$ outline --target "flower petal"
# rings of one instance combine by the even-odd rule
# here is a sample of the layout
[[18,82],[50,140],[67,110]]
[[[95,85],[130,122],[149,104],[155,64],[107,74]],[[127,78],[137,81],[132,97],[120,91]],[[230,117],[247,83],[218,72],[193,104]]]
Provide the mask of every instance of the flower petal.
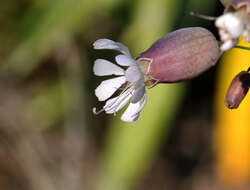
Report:
[[128,102],[132,96],[133,94],[133,92],[130,93],[130,91],[125,97],[125,98],[120,99],[120,102],[115,111],[117,112],[123,108]]
[[221,44],[220,48],[222,51],[226,51],[232,48],[235,44],[236,43],[232,40],[228,40],[226,41],[222,44]]
[[100,76],[105,76],[114,74],[115,75],[124,75],[124,70],[118,66],[107,60],[103,59],[97,59],[94,64],[93,69],[95,75]]
[[126,80],[132,83],[139,81],[141,78],[142,80],[144,76],[143,75],[140,69],[137,65],[133,65],[135,66],[131,66],[126,70],[125,74]]
[[122,121],[127,122],[132,122],[137,120],[139,116],[139,115],[140,114],[135,112],[139,109],[140,105],[140,103],[138,102],[134,104],[132,103],[130,103],[128,107],[122,115],[121,118]]
[[129,66],[136,65],[136,61],[132,58],[130,57],[132,56],[122,55],[117,55],[115,58],[117,63],[122,66]]
[[145,107],[147,100],[147,95],[145,92],[143,99],[142,103],[141,103],[139,108],[138,109],[136,114],[135,112],[135,115],[141,112],[144,107]]
[[222,28],[224,27],[230,35],[234,38],[238,38],[241,34],[244,28],[244,24],[243,23],[238,16],[232,13],[227,13],[217,18],[215,24],[218,27]]
[[106,80],[103,81],[95,90],[95,94],[98,98],[99,101],[103,101],[107,99],[113,95],[115,91],[119,88],[126,82],[126,78],[123,76],[121,77],[117,77],[112,79]]
[[145,92],[143,101],[140,105],[140,102],[134,103],[136,104],[130,103],[129,105],[125,112],[123,114],[121,118],[122,121],[127,122],[132,122],[137,120],[140,114],[140,113],[145,106],[147,100],[147,96]]
[[145,87],[143,84],[142,86],[136,89],[132,97],[131,102],[131,103],[135,103],[139,102],[144,95],[145,93]]
[[118,96],[107,101],[104,107],[104,111],[105,110],[107,114],[112,114],[117,112],[125,106],[128,102],[131,97],[132,97],[133,91],[130,91],[133,89],[129,89],[131,90],[128,90]]
[[117,50],[128,56],[130,56],[130,53],[127,47],[121,43],[117,42],[107,39],[100,39],[96,41],[95,41],[93,45],[94,47],[94,49],[110,49]]

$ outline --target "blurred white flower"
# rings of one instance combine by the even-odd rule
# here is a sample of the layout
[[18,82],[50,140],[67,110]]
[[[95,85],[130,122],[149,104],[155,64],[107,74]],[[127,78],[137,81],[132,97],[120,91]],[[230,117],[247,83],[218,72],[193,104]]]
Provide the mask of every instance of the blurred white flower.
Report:
[[238,39],[240,36],[244,37],[246,41],[249,41],[250,39],[250,26],[247,16],[246,18],[241,15],[243,14],[239,14],[236,12],[228,12],[217,18],[215,22],[216,27],[218,27],[219,31],[219,33],[222,43],[221,47],[220,47],[222,51],[225,51],[230,49],[236,44]]
[[[97,59],[94,64],[93,69],[96,76],[116,75],[117,77],[111,79],[105,80],[95,89],[95,94],[99,101],[106,101],[105,105],[100,111],[96,111],[96,108],[93,108],[93,113],[98,114],[104,111],[108,114],[115,114],[125,106],[130,101],[129,105],[121,117],[121,120],[127,122],[132,122],[137,120],[141,111],[144,107],[146,103],[146,94],[144,80],[144,75],[141,70],[139,66],[136,62],[131,56],[129,51],[127,47],[120,43],[107,39],[100,39],[94,42],[94,49],[111,49],[116,50],[121,52],[122,54],[115,57],[118,66],[107,60],[103,59]],[[110,98],[118,89],[122,89],[122,91],[117,97]],[[119,66],[127,67],[125,69]]]

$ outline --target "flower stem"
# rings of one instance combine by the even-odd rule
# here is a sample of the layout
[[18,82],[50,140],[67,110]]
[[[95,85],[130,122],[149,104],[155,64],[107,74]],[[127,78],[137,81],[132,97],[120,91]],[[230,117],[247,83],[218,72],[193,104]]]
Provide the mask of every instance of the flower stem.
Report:
[[238,48],[246,50],[250,50],[250,47],[241,46],[237,45],[235,45],[234,48]]

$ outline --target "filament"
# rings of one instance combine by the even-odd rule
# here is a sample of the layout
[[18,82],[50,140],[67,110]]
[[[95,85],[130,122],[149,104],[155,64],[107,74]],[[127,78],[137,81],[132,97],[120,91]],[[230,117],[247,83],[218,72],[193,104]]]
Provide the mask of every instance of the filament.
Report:
[[213,21],[217,19],[217,17],[210,16],[201,14],[200,13],[192,12],[191,10],[190,14],[191,16],[195,16],[200,18],[203,19],[211,21]]

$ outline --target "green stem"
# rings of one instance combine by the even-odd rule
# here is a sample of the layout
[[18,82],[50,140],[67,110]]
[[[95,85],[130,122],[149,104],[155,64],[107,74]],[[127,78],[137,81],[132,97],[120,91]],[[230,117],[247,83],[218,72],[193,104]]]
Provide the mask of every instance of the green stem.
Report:
[[234,47],[234,48],[238,48],[246,50],[250,50],[250,47],[246,47],[237,45],[235,46]]

